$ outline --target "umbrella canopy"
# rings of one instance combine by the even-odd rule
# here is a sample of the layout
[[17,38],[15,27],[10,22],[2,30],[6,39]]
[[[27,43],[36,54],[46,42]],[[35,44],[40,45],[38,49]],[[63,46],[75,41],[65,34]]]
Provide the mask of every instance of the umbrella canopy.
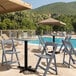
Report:
[[0,14],[11,12],[23,10],[27,9],[31,9],[31,5],[27,3],[25,3],[21,0],[0,0]]
[[43,20],[38,23],[39,24],[47,24],[60,25],[67,25],[65,23],[60,21],[53,18],[48,18],[50,19]]

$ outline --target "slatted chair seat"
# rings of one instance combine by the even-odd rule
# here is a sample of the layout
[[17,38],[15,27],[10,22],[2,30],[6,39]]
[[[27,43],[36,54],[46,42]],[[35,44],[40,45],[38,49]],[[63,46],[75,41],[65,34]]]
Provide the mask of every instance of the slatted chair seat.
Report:
[[5,53],[8,54],[12,54],[19,53],[21,52],[17,52],[10,50],[6,50]]
[[47,55],[35,54],[37,56],[43,58],[48,58],[46,59],[51,58],[51,55],[45,54]]

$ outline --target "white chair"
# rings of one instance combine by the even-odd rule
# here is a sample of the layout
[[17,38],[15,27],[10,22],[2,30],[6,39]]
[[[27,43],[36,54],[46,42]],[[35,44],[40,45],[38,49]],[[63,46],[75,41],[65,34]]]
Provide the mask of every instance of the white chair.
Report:
[[[45,43],[45,46],[44,44],[43,49],[41,53],[39,54],[34,54],[38,57],[39,57],[38,61],[36,65],[36,68],[35,68],[37,72],[38,67],[39,67],[44,70],[44,72],[43,76],[47,76],[46,75],[49,69],[53,70],[53,72],[54,70],[57,75],[57,70],[56,61],[55,52],[57,48],[57,45],[54,43],[50,42],[50,45],[53,49],[53,47],[55,48],[51,51],[54,51],[52,53],[48,53],[46,48],[49,44]],[[46,68],[42,67],[40,64],[40,63],[42,59],[46,59]],[[51,67],[50,66],[51,62],[52,64],[52,60],[54,60],[54,64],[55,68]]]
[[[5,64],[6,64],[18,63],[19,67],[20,65],[18,57],[18,53],[20,52],[17,52],[15,47],[14,43],[15,42],[11,39],[7,40],[3,40],[1,41],[2,47],[2,65]],[[14,62],[14,54],[16,56],[16,60]],[[10,61],[7,56],[8,55],[12,56],[10,57]]]

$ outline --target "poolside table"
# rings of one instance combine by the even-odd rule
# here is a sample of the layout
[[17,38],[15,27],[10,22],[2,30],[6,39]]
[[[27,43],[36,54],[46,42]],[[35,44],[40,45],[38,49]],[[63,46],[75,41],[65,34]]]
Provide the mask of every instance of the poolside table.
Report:
[[36,72],[34,71],[36,70],[30,67],[32,66],[28,66],[28,40],[33,40],[29,38],[25,39],[16,39],[14,40],[24,41],[24,67],[20,66],[17,67],[20,68],[20,73],[26,71]]

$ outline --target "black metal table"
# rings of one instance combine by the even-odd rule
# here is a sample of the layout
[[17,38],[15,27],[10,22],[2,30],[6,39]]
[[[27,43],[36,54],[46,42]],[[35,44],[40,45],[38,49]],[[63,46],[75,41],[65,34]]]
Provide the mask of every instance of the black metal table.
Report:
[[24,41],[24,66],[18,66],[19,69],[20,67],[20,73],[26,71],[28,71],[35,72],[35,68],[34,70],[31,66],[28,66],[28,39],[18,39],[16,40]]

